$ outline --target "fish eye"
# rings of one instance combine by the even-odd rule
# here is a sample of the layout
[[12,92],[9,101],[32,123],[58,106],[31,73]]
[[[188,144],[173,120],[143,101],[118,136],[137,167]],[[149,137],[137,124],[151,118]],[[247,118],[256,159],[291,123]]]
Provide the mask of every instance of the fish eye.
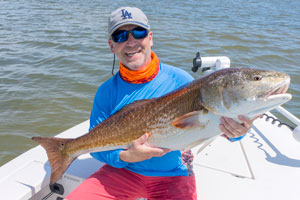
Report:
[[262,78],[262,76],[260,75],[255,75],[254,77],[253,75],[253,80],[256,81],[260,81]]

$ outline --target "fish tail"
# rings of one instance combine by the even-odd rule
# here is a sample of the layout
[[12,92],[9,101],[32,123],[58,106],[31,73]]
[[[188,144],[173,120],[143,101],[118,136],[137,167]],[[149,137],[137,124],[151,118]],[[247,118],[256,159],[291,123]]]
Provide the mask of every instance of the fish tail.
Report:
[[50,184],[52,184],[56,182],[66,170],[73,161],[76,158],[73,158],[67,154],[63,151],[66,145],[65,144],[74,139],[55,138],[47,137],[32,137],[32,141],[33,140],[39,143],[46,151],[51,168],[51,173]]

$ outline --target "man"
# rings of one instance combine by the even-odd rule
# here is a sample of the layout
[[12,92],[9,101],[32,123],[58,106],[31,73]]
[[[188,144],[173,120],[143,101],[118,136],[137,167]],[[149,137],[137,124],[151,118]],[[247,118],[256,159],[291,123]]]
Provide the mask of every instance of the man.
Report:
[[[195,178],[192,171],[191,164],[192,156],[190,152],[171,151],[167,149],[155,148],[146,142],[151,133],[145,133],[143,136],[134,141],[128,149],[124,150],[122,149],[95,153],[91,154],[94,158],[106,163],[102,168],[91,176],[70,194],[66,198],[70,200],[79,199],[135,199],[141,197],[149,199],[197,199],[196,191]],[[120,61],[120,69],[118,73],[99,87],[94,100],[90,121],[90,129],[109,117],[126,105],[137,100],[159,97],[183,85],[192,81],[193,79],[188,73],[180,69],[161,63],[156,55],[151,49],[153,45],[153,34],[150,30],[150,26],[147,18],[142,11],[137,8],[127,7],[123,7],[118,9],[111,13],[108,24],[109,44],[112,53],[116,54]],[[240,119],[243,123],[241,124],[229,118],[222,118],[220,128],[227,137],[235,138],[243,135],[249,130],[252,125],[252,121],[247,118],[241,116]]]

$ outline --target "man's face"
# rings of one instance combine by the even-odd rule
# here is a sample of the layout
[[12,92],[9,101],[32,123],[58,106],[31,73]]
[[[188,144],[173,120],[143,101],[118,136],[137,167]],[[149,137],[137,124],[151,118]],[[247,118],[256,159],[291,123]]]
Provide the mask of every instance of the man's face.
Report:
[[[115,53],[124,66],[132,70],[141,70],[147,67],[148,65],[151,61],[151,49],[153,45],[152,37],[152,33],[151,30],[148,34],[148,36],[142,39],[137,39],[133,38],[132,34],[129,34],[129,37],[127,41],[121,43],[117,43],[111,40],[108,41],[109,44],[111,49],[112,53]],[[117,30],[131,30],[137,27],[136,25],[125,25],[121,27]]]

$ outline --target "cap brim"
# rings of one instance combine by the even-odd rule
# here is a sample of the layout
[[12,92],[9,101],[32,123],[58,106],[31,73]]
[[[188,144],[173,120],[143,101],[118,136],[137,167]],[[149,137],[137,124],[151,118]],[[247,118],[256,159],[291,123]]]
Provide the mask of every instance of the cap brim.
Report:
[[132,24],[132,25],[136,25],[140,27],[144,28],[148,30],[150,30],[150,26],[147,25],[136,21],[126,21],[121,23],[120,23],[116,25],[113,27],[112,28],[109,32],[109,37],[119,28],[122,26]]

